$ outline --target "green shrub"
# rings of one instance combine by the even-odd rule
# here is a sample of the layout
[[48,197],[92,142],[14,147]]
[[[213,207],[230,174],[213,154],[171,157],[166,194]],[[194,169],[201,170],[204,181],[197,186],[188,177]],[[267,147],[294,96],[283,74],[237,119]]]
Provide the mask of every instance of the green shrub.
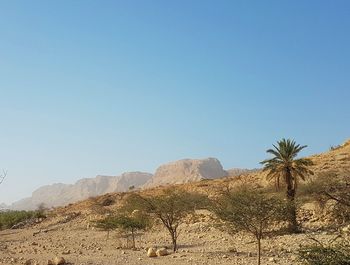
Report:
[[1,230],[10,228],[17,224],[26,220],[37,218],[45,218],[44,212],[40,211],[3,211],[5,212],[0,212],[0,228]]

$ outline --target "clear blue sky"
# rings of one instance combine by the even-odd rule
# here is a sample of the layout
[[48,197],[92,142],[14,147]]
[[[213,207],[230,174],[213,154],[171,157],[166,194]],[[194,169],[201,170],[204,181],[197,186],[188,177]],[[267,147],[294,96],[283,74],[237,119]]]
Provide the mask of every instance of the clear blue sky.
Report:
[[122,172],[136,170],[153,172],[162,163],[183,158],[217,157],[225,167],[259,167],[258,162],[266,157],[265,150],[282,137],[293,138],[299,143],[310,145],[303,155],[324,151],[350,137],[350,1],[303,1],[198,1],[191,0],[175,1],[0,1],[0,168],[8,169],[8,177],[0,187],[0,202],[9,202],[28,196],[36,187],[57,182],[72,183],[83,177],[93,177],[98,174],[116,175]]

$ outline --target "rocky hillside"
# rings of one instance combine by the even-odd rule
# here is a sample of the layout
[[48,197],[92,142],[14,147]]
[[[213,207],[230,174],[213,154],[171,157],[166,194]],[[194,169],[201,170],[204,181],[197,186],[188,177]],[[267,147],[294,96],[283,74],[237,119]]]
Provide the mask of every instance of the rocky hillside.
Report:
[[144,186],[144,188],[148,188],[152,187],[168,185],[186,183],[199,181],[203,179],[212,179],[221,178],[227,176],[228,174],[223,168],[219,160],[215,158],[207,158],[205,159],[185,159],[173,162],[160,166],[156,171],[154,175]]
[[149,173],[137,172],[128,172],[118,176],[98,176],[94,178],[86,178],[79,180],[74,184],[62,184],[62,183],[44,186],[33,192],[30,198],[23,199],[12,204],[11,209],[23,209],[27,210],[36,208],[40,203],[44,203],[48,207],[52,207],[64,205],[86,199],[90,197],[112,192],[120,192],[127,191],[131,185],[138,188],[147,182],[153,175]]

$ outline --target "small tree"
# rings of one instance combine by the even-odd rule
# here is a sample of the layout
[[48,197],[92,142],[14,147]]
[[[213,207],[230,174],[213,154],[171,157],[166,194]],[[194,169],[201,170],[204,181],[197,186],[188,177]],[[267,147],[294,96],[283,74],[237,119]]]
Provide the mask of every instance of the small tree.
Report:
[[120,216],[116,218],[116,223],[118,228],[130,234],[131,235],[132,243],[132,248],[134,249],[136,248],[135,244],[135,240],[136,232],[138,231],[147,229],[150,225],[150,220],[145,216],[137,215],[134,215],[130,216]]
[[117,227],[116,223],[115,222],[115,217],[111,216],[109,216],[105,218],[97,221],[93,221],[93,223],[94,227],[98,228],[107,232],[107,240],[109,239],[109,235],[110,231],[116,229]]
[[100,228],[107,231],[107,240],[109,237],[109,232],[112,230],[119,229],[125,232],[130,233],[132,240],[132,248],[135,248],[135,240],[136,232],[140,230],[144,230],[150,226],[150,222],[147,217],[139,213],[134,213],[130,215],[126,213],[113,216],[109,216],[101,220],[95,222],[95,227]]
[[174,253],[178,248],[177,241],[179,234],[179,226],[185,221],[185,217],[189,214],[193,214],[196,208],[201,207],[206,197],[200,195],[187,192],[179,189],[170,188],[163,191],[161,194],[152,196],[142,196],[138,194],[132,194],[127,198],[126,207],[133,209],[137,209],[147,214],[151,217],[159,220],[167,230],[170,235]]
[[272,197],[268,197],[262,193],[257,191],[251,191],[245,188],[239,191],[226,191],[217,199],[213,200],[213,212],[222,220],[229,230],[230,232],[245,231],[253,235],[257,242],[257,264],[261,265],[261,240],[266,232],[270,230],[275,222],[283,219],[284,205],[280,200]]

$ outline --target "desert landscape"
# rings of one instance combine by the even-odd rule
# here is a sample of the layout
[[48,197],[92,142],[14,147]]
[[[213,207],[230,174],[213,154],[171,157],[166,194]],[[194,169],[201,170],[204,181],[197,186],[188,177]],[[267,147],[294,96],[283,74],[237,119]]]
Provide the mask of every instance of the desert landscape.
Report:
[[[93,226],[93,222],[118,211],[126,197],[133,193],[148,194],[157,194],[170,186],[161,186],[139,189],[134,191],[109,193],[60,207],[45,211],[46,218],[39,218],[24,223],[15,229],[8,229],[1,231],[1,245],[0,260],[1,264],[55,264],[53,259],[62,257],[66,262],[61,264],[99,265],[120,264],[240,264],[256,264],[256,243],[253,237],[245,232],[240,232],[229,234],[216,226],[213,218],[213,214],[206,210],[197,210],[193,216],[186,218],[179,228],[180,232],[178,241],[179,247],[176,253],[172,251],[169,235],[162,225],[156,224],[149,230],[145,232],[139,232],[136,237],[136,249],[131,249],[125,233],[111,230],[108,240],[106,236],[106,232]],[[349,220],[341,221],[335,218],[332,211],[334,204],[330,198],[326,207],[320,207],[315,198],[305,192],[300,191],[299,200],[298,219],[302,227],[301,233],[293,234],[286,233],[277,235],[264,237],[262,241],[262,264],[303,264],[298,255],[298,249],[304,245],[313,244],[317,240],[326,244],[341,235],[344,240],[349,240],[350,232]],[[300,190],[311,181],[317,181],[322,175],[327,174],[340,181],[344,177],[349,181],[350,163],[350,140],[343,144],[324,153],[311,156],[313,163],[312,169],[315,174],[304,183],[300,183]],[[213,196],[221,190],[228,186],[233,187],[242,183],[267,187],[272,185],[266,179],[266,173],[260,170],[253,171],[233,176],[223,176],[217,179],[194,179],[189,183],[168,185],[184,190]],[[154,257],[148,257],[146,251],[150,248],[160,249],[166,247],[166,254]],[[183,173],[184,182],[187,182],[187,175]],[[179,182],[182,174],[177,174]]]
[[230,0],[0,0],[0,265],[350,265],[350,1],[346,0],[320,1]]

